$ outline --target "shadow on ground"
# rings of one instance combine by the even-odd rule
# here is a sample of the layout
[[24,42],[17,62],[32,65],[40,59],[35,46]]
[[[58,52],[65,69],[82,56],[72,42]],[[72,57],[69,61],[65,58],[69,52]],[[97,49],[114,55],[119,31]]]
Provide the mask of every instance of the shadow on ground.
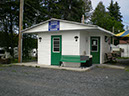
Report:
[[113,63],[115,62],[111,62],[107,64],[122,66],[127,67],[129,67],[129,59],[117,59],[117,62]]

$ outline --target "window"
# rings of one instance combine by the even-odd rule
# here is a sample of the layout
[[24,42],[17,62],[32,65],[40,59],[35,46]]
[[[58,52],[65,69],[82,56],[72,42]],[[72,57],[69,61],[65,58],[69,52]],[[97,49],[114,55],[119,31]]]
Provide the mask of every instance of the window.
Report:
[[92,47],[92,52],[98,52],[98,39],[96,38],[92,38],[92,44],[91,49]]
[[53,52],[60,52],[60,38],[58,37],[54,37],[53,40]]

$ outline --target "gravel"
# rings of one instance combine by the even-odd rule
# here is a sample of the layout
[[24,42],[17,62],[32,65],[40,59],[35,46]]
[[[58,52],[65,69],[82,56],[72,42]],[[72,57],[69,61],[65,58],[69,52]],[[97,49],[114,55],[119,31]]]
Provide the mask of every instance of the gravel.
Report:
[[115,69],[103,68],[96,68],[92,70],[85,72],[78,72],[62,70],[47,69],[41,68],[37,68],[21,66],[12,66],[8,67],[0,67],[0,96],[129,96],[129,72],[128,72],[124,70]]

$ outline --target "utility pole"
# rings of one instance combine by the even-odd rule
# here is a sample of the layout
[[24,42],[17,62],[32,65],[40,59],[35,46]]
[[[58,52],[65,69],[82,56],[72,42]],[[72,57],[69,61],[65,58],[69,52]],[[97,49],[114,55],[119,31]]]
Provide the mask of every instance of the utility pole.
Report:
[[21,32],[23,28],[23,23],[22,25],[23,21],[23,12],[24,0],[20,0],[20,4],[19,17],[19,36],[18,49],[18,63],[21,63],[22,61],[22,33]]
[[[114,38],[113,36],[112,40],[113,46],[114,44]],[[114,34],[114,27],[113,25],[112,31]]]

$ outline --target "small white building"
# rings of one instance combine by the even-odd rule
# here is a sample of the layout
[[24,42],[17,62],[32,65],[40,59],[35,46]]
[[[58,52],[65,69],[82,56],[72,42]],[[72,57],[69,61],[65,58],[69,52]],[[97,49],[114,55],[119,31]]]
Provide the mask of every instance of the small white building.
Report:
[[124,41],[126,40],[119,40],[119,46],[118,44],[119,48],[123,49],[122,50],[121,55],[121,57],[129,57],[129,40]]
[[26,29],[22,31],[24,35],[24,33],[30,33],[37,34],[38,36],[38,64],[51,65],[60,65],[60,60],[62,55],[82,56],[83,55],[91,57],[92,55],[92,60],[93,64],[100,64],[105,62],[105,53],[110,52],[110,42],[111,36],[114,36],[114,34],[110,32],[95,25],[84,24],[75,22],[58,19],[52,18],[52,19],[45,21]]

